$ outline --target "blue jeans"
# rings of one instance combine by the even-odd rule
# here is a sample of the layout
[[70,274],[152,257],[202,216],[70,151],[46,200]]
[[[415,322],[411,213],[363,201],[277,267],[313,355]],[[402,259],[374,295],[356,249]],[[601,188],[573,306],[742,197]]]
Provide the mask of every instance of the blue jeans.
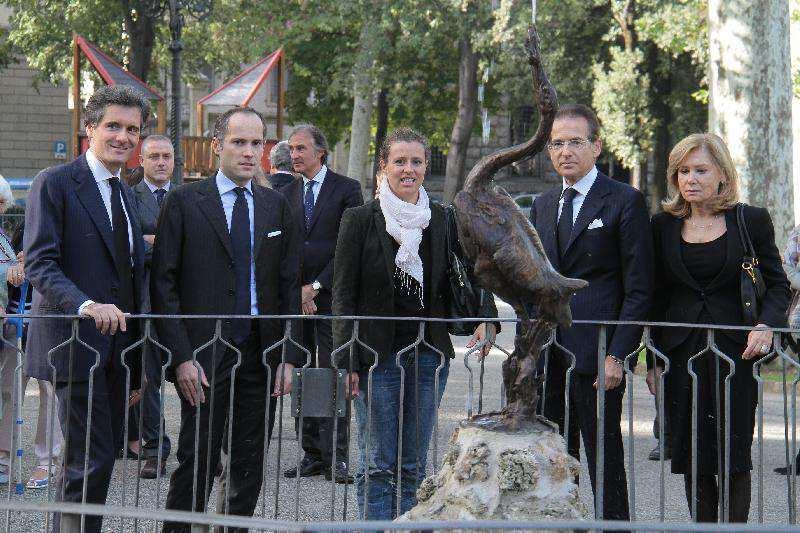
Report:
[[[438,392],[435,388],[435,371],[442,363],[442,358],[433,351],[420,350],[416,373],[414,351],[401,356],[401,364],[405,373],[403,385],[403,401],[400,405],[401,373],[393,355],[390,361],[378,364],[372,374],[372,404],[369,437],[369,468],[366,476],[367,396],[368,377],[366,369],[359,374],[361,394],[353,400],[359,432],[358,439],[360,462],[356,480],[360,519],[391,520],[397,517],[397,469],[398,441],[402,441],[401,490],[400,515],[416,505],[416,492],[425,476],[427,454],[437,410],[441,400],[449,373],[449,359],[444,356],[444,363],[439,373]],[[401,428],[399,415],[402,409],[403,419]]]

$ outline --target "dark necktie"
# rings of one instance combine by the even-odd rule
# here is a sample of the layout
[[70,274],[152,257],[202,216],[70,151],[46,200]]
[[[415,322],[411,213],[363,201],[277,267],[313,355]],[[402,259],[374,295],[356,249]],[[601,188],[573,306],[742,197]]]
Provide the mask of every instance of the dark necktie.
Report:
[[166,191],[160,188],[156,190],[155,189],[154,194],[156,198],[157,204],[160,207],[158,208],[162,207]]
[[113,177],[108,180],[111,187],[111,206],[114,250],[116,266],[120,284],[117,295],[120,309],[127,312],[135,312],[135,306],[133,288],[129,233],[128,232],[128,221],[123,209],[119,178]]
[[304,197],[304,205],[305,227],[307,231],[309,229],[314,207],[314,196],[313,189],[315,182],[310,180],[306,186]]
[[562,195],[563,199],[562,209],[557,228],[557,236],[560,257],[564,256],[573,228],[573,201],[577,193],[577,191],[571,187],[564,190]]
[[[233,248],[235,283],[235,299],[234,314],[241,315],[249,315],[251,310],[250,274],[251,268],[251,248],[249,208],[245,194],[246,189],[242,187],[236,187],[234,190],[237,196],[233,208],[231,220],[230,232]],[[250,326],[250,321],[245,319],[232,320],[232,340],[239,344],[243,343],[248,337]]]

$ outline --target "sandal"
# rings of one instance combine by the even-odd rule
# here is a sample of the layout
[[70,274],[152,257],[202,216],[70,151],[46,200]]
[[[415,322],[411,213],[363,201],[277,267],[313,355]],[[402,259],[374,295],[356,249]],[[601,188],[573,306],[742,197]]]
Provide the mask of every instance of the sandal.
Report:
[[[44,466],[37,466],[26,484],[26,488],[33,489],[44,489],[48,488],[50,475],[48,475],[48,467]],[[34,477],[34,473],[37,471],[45,473],[45,478],[40,478]]]

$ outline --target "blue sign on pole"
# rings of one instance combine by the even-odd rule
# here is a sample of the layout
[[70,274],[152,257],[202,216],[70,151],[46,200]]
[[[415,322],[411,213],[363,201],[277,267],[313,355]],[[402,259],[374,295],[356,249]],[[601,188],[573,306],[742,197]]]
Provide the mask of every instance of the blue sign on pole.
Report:
[[66,159],[67,153],[67,145],[65,141],[54,141],[54,159]]

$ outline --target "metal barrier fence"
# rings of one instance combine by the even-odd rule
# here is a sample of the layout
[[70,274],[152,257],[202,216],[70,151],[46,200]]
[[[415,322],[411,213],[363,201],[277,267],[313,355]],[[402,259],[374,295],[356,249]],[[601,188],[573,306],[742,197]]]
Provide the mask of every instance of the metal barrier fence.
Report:
[[[11,410],[12,427],[0,427],[0,446],[4,430],[11,433],[5,498],[0,495],[5,531],[48,531],[60,514],[61,532],[85,531],[87,517],[105,515],[104,531],[157,531],[163,521],[191,522],[196,531],[207,531],[213,526],[271,531],[382,529],[505,530],[577,529],[663,531],[789,530],[797,524],[797,423],[797,384],[800,379],[800,365],[780,341],[789,330],[773,330],[773,350],[752,365],[758,396],[754,440],[755,502],[752,526],[690,523],[682,484],[667,472],[663,450],[665,423],[660,423],[659,442],[662,447],[656,473],[641,457],[643,427],[653,420],[652,408],[637,399],[642,393],[642,379],[634,367],[641,358],[662,362],[665,371],[656,382],[656,414],[665,421],[664,381],[670,372],[670,359],[652,343],[653,328],[691,328],[705,331],[706,346],[686,362],[692,385],[691,486],[693,505],[697,504],[699,451],[696,443],[701,426],[698,393],[703,377],[695,370],[702,361],[716,369],[715,428],[720,472],[732,471],[732,382],[737,354],[725,354],[714,339],[720,332],[747,328],[700,325],[639,323],[644,331],[640,347],[624,357],[625,396],[622,423],[627,465],[631,523],[597,520],[582,522],[513,522],[402,524],[359,522],[358,501],[383,472],[356,472],[376,444],[374,412],[350,398],[343,399],[347,372],[334,366],[327,372],[313,371],[317,355],[303,346],[291,329],[298,319],[306,325],[333,317],[261,317],[257,320],[285,320],[283,337],[271,346],[260,346],[264,406],[253,404],[254,411],[264,414],[257,427],[263,431],[262,479],[253,518],[225,513],[230,507],[231,462],[239,461],[233,423],[224,427],[228,456],[221,476],[215,478],[216,458],[207,453],[204,464],[193,463],[191,501],[206,500],[206,508],[188,512],[164,508],[169,481],[157,467],[155,481],[137,477],[145,457],[129,458],[126,452],[115,465],[106,505],[91,504],[86,497],[90,459],[97,441],[87,436],[82,443],[84,464],[73,466],[83,478],[83,501],[63,503],[56,478],[42,492],[25,488],[23,481],[32,426],[23,407],[23,365],[26,355],[17,339],[6,333],[0,375],[12,374],[11,389],[0,396],[0,412]],[[417,433],[413,472],[395,468],[383,482],[394,490],[393,511],[402,512],[404,484],[417,484],[440,467],[440,449],[460,419],[503,406],[504,395],[496,357],[479,358],[483,343],[468,348],[457,342],[457,365],[429,342],[426,325],[444,319],[407,319],[420,323],[416,340],[389,358],[397,372],[399,403],[402,407],[406,381],[413,380],[414,405],[420,406],[420,379],[420,364],[433,357],[433,412],[397,413],[397,432],[402,435],[404,425],[413,423]],[[190,355],[196,367],[199,353],[211,351],[214,362],[229,357],[230,374],[208,376],[207,405],[212,419],[216,403],[222,402],[228,421],[242,414],[234,411],[240,369],[244,363],[241,347],[222,335],[227,321],[254,317],[218,316],[213,317],[140,315],[127,320],[139,325],[137,337],[120,353],[119,368],[124,372],[124,398],[129,398],[134,377],[128,356],[136,353],[144,362],[158,352],[157,383],[146,384],[159,390],[157,404],[167,423],[159,424],[155,457],[160,466],[166,436],[172,439],[173,455],[179,447],[180,398],[165,379],[174,356],[157,338],[155,321],[215,320],[214,335]],[[51,450],[60,430],[55,409],[70,413],[74,378],[57,373],[57,361],[71,369],[79,353],[91,353],[86,426],[92,427],[95,378],[102,371],[99,351],[87,342],[85,320],[75,316],[25,316],[68,326],[69,334],[45,355],[59,396],[68,403],[47,402],[45,450]],[[283,467],[302,466],[305,417],[331,417],[330,447],[333,457],[325,482],[318,478],[284,478]],[[353,323],[351,340],[333,350],[333,359],[342,354],[352,362],[358,349],[370,354],[374,363],[363,374],[368,385],[361,398],[367,406],[375,406],[373,380],[382,378],[379,354],[364,342],[360,332],[373,321],[405,319],[379,317],[335,317]],[[604,509],[605,390],[599,386],[597,396],[597,494],[583,484],[580,492],[596,510]],[[290,349],[304,353],[306,365],[294,370],[292,396],[275,396],[275,434],[271,434],[269,391],[275,388],[277,362],[286,361]],[[541,353],[545,387],[555,353],[566,361],[565,440],[569,441],[569,385],[575,374],[576,356],[561,345],[554,331]],[[598,383],[603,383],[607,332],[626,322],[575,321],[599,326]],[[127,410],[121,425],[123,450],[144,421],[144,410]],[[515,319],[490,319],[505,324],[504,339],[492,342],[493,354],[510,356]],[[729,521],[730,475],[723,475],[718,506],[721,523]],[[765,460],[778,454],[791,474],[781,478],[765,478]],[[198,423],[191,442],[193,452],[212,447],[212,431],[202,434]],[[337,482],[339,459],[347,461],[346,475],[357,474],[356,486]],[[421,417],[431,416],[430,448],[420,438]],[[397,464],[403,464],[405,441],[396,439],[392,451]],[[347,438],[346,457],[338,457],[336,443],[343,430]],[[454,394],[438,402],[448,375]],[[48,470],[59,473],[58,458],[49,457]],[[143,382],[153,375],[143,364],[139,377]],[[464,410],[455,406],[464,393]],[[214,386],[229,379],[228,388]],[[197,405],[192,416],[201,416]],[[184,418],[191,415],[184,404]],[[77,444],[67,438],[66,447]]]

